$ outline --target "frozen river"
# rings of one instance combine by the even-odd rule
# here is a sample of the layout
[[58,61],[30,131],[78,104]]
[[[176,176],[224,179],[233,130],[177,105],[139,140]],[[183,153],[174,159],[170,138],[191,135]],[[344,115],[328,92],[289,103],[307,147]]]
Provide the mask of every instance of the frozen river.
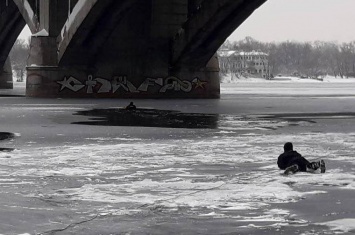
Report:
[[[2,134],[0,157],[0,234],[221,234],[353,234],[355,230],[355,177],[354,173],[355,131],[355,83],[311,83],[265,82],[255,83],[221,84],[222,96],[220,100],[133,100],[141,110],[130,113],[119,109],[128,104],[128,100],[33,99],[21,97],[1,97],[0,130]],[[283,150],[283,144],[288,141],[293,142],[296,150],[310,160],[325,159],[328,171],[324,174],[297,173],[291,176],[283,176],[276,166],[276,159]]]

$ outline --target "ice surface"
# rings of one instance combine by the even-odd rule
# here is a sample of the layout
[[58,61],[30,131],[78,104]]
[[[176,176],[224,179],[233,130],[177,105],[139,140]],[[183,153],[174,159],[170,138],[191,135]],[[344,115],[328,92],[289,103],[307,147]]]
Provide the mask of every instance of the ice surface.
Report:
[[[283,142],[295,140],[295,135],[286,135],[240,134],[215,130],[218,138],[191,139],[189,138],[154,141],[148,139],[110,138],[100,137],[88,139],[91,143],[86,145],[51,147],[37,149],[17,150],[11,153],[11,158],[4,158],[10,153],[0,153],[3,165],[11,166],[11,172],[0,171],[1,175],[5,178],[0,184],[36,184],[36,178],[76,178],[80,182],[78,187],[62,188],[49,193],[51,198],[68,198],[72,200],[98,202],[111,204],[136,205],[132,207],[123,206],[120,210],[101,209],[101,213],[135,213],[141,207],[161,207],[172,211],[184,207],[199,211],[201,217],[227,217],[250,223],[254,227],[256,222],[265,221],[276,227],[289,222],[290,212],[281,210],[267,210],[271,204],[296,202],[308,196],[327,193],[325,185],[350,190],[355,190],[355,175],[340,168],[329,168],[326,174],[299,173],[290,177],[283,176],[276,166],[276,159],[282,150]],[[333,161],[347,161],[353,164],[355,134],[327,133],[305,133],[297,136],[296,149],[310,159],[324,158],[326,162]],[[235,211],[260,210],[264,211],[263,215],[239,218]],[[308,185],[313,189],[305,191],[300,189]],[[34,191],[27,196],[39,197]],[[303,224],[302,220],[292,222]],[[26,181],[18,180],[25,177]]]
[[[0,152],[0,185],[6,192],[12,190],[26,199],[50,206],[60,204],[69,209],[73,208],[73,213],[124,216],[128,215],[138,219],[143,215],[150,218],[162,214],[166,218],[173,214],[185,218],[191,217],[203,220],[214,219],[229,220],[241,224],[241,228],[273,229],[308,226],[310,222],[279,205],[297,205],[308,199],[327,196],[331,190],[353,191],[355,187],[354,163],[355,133],[330,132],[326,133],[308,131],[309,122],[296,120],[272,118],[265,115],[227,115],[221,114],[216,129],[182,130],[163,128],[158,131],[169,137],[142,135],[148,128],[133,127],[129,130],[138,130],[140,135],[122,134],[117,131],[117,135],[97,134],[80,136],[80,140],[75,139],[70,143],[65,132],[54,132],[50,135],[59,136],[67,142],[56,145],[41,145],[40,141],[26,141],[27,145],[10,152]],[[327,173],[299,173],[285,177],[276,165],[277,158],[283,150],[283,144],[288,141],[293,142],[296,150],[310,160],[325,159],[327,166]],[[318,225],[338,232],[341,223],[342,231],[351,231],[352,220],[337,221],[329,217],[329,222]],[[290,124],[300,126],[297,132],[281,130],[290,128]],[[49,112],[58,112],[57,108],[48,107]],[[27,138],[23,133],[20,139]],[[63,110],[70,109],[63,105]],[[117,130],[125,130],[125,126]],[[38,112],[44,110],[35,108]]]
[[355,218],[343,218],[345,219],[341,219],[327,222],[319,224],[322,225],[328,226],[333,230],[341,233],[344,232],[355,232]]
[[222,76],[221,81],[224,83],[243,83],[258,82],[279,83],[289,83],[293,82],[304,83],[323,83],[321,82],[330,83],[342,83],[355,82],[355,78],[346,78],[336,77],[328,75],[324,77],[321,78],[321,80],[315,79],[305,79],[297,77],[284,75],[286,76],[278,76],[269,80],[267,80],[264,78],[252,77],[248,78],[242,77],[239,78],[230,74],[224,76]]

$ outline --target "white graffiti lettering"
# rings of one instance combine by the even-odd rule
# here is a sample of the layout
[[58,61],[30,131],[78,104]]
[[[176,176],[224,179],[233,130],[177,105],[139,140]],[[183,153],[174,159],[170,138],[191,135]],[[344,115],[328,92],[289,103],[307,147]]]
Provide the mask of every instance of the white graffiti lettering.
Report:
[[92,94],[93,92],[93,88],[96,86],[97,82],[93,80],[92,75],[90,75],[89,74],[88,79],[86,82],[87,88],[87,92],[88,94]]
[[196,77],[197,78],[194,78],[192,82],[195,86],[195,89],[202,88],[200,89],[205,89],[205,84],[206,86],[207,82],[199,80],[200,79]]
[[63,81],[57,81],[57,83],[61,85],[60,91],[64,90],[66,88],[75,92],[79,91],[80,90],[85,87],[80,81],[75,78],[71,76],[68,80],[67,77],[64,77]]
[[160,90],[160,92],[165,92],[168,90],[180,91],[181,90],[185,92],[189,92],[192,90],[192,86],[191,82],[187,81],[183,81],[175,77],[169,77],[165,80],[164,84],[165,84]]
[[111,82],[105,79],[101,78],[96,78],[95,81],[96,81],[101,84],[101,85],[98,91],[96,92],[99,93],[109,93],[111,90]]
[[86,93],[90,94],[95,93],[115,93],[122,89],[123,91],[132,93],[135,92],[149,92],[149,89],[157,85],[160,93],[164,93],[168,91],[175,91],[177,92],[182,91],[187,93],[192,91],[192,89],[204,89],[207,84],[207,81],[202,81],[196,76],[191,82],[186,80],[182,80],[176,77],[171,76],[165,79],[161,78],[146,78],[137,88],[128,80],[126,76],[116,76],[111,80],[100,78],[99,77],[94,79],[92,75],[89,75],[86,81],[82,82],[75,78],[71,76],[69,78],[65,77],[62,81],[57,81],[57,83],[61,85],[60,91],[63,91],[64,89],[68,89],[74,92],[78,92],[79,91],[86,86],[87,88]]
[[142,91],[147,92],[149,87],[152,86],[154,86],[156,84],[160,86],[163,86],[163,78],[155,78],[157,79],[152,78],[148,78],[139,86],[138,91]]
[[125,91],[130,92],[137,92],[137,90],[135,86],[129,81],[127,79],[125,76],[120,76],[118,77],[114,77],[112,83],[113,91],[111,92],[115,93],[121,86]]

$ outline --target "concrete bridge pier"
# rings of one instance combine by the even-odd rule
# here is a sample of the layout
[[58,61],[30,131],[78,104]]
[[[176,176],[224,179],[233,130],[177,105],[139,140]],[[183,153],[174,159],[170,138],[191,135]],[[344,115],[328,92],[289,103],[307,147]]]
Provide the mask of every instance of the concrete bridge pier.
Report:
[[13,89],[13,85],[12,70],[11,63],[9,59],[7,59],[1,71],[0,72],[0,89]]
[[57,54],[56,50],[57,46],[56,41],[56,37],[42,36],[31,36],[30,49],[27,69],[26,92],[26,96],[33,97],[56,97],[58,92],[55,82],[58,77],[59,68],[57,62]]
[[[176,70],[170,72],[173,77],[180,78],[191,78],[191,88],[192,92],[191,94],[191,98],[220,98],[220,86],[219,67],[218,58],[216,53],[210,60],[205,67],[199,69],[186,67],[180,68]],[[190,98],[189,94],[185,94],[186,98]]]
[[30,46],[30,50],[27,65],[26,96],[35,97],[57,97],[58,91],[55,81],[57,80],[59,68],[58,65],[57,42],[57,38],[67,17],[68,11],[68,2],[61,0],[38,0],[39,15],[38,29],[36,35],[31,37]]
[[[33,97],[54,97],[89,98],[220,98],[220,92],[219,68],[217,54],[212,58],[205,68],[199,69],[184,67],[172,71],[166,66],[158,66],[147,69],[146,66],[150,67],[152,62],[147,61],[144,65],[136,60],[132,59],[128,62],[131,66],[126,70],[117,68],[120,62],[107,60],[102,66],[95,66],[91,68],[87,66],[73,65],[64,65],[58,66],[56,59],[57,54],[53,46],[56,43],[55,38],[47,37],[32,37],[29,61],[27,72],[26,96]],[[141,60],[147,60],[143,54]],[[149,71],[149,74],[143,71]]]
[[[57,10],[62,1],[57,0],[53,1],[41,0],[40,31],[44,28],[46,36],[32,36],[27,71],[26,95],[33,97],[114,98],[219,98],[220,91],[219,76],[219,67],[216,55],[205,66],[199,66],[184,64],[173,67],[171,63],[172,54],[171,41],[189,15],[187,0],[179,1],[154,0],[150,1],[128,1],[122,5],[117,1],[100,1],[88,12],[87,20],[83,20],[74,32],[71,28],[59,27],[58,23],[64,26],[64,22],[58,22],[58,15],[62,15],[68,11],[62,7]],[[110,18],[110,10],[116,6],[114,17]],[[98,27],[92,27],[93,21],[98,25],[102,21],[106,22]],[[94,12],[100,8],[103,12]],[[147,14],[147,9],[151,9],[151,13]],[[81,10],[86,11],[85,5]],[[92,7],[89,3],[87,7]],[[75,21],[70,25],[75,25]]]

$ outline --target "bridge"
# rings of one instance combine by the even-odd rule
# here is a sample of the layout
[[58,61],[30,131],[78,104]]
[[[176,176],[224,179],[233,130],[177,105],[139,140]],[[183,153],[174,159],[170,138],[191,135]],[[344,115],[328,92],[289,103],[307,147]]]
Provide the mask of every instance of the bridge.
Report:
[[3,68],[0,77],[0,88],[12,88],[11,66],[8,60],[9,52],[26,23],[32,32],[27,70],[26,95],[32,97],[79,97],[102,98],[218,98],[220,94],[218,59],[215,52],[232,32],[259,7],[267,0],[100,0],[2,0],[0,4],[1,19],[0,24],[0,68]]

